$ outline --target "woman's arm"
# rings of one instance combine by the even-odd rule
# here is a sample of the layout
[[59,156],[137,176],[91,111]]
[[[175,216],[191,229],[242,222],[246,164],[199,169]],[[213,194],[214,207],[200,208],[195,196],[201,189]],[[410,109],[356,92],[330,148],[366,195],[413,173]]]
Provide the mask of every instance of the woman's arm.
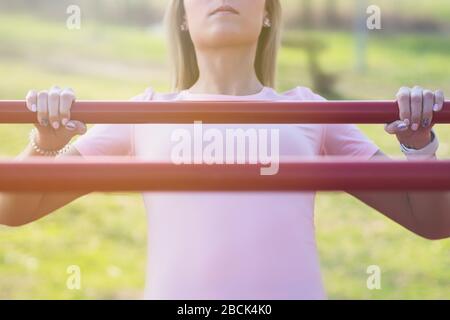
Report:
[[[53,212],[80,197],[89,193],[87,192],[66,192],[44,193],[37,192],[27,193],[8,193],[4,192],[0,194],[0,224],[13,227],[21,226],[30,223],[43,217]],[[63,155],[58,156],[57,158],[72,156],[81,156],[77,150],[72,146],[70,150]],[[21,153],[20,158],[26,158],[30,156],[36,155],[32,149],[29,146]]]
[[[425,192],[413,191],[401,191],[397,192],[387,191],[383,192],[361,191],[349,191],[347,192],[371,207],[413,232],[427,239],[436,240],[450,237],[450,191]],[[377,160],[390,159],[382,151],[378,151],[372,159]]]
[[[70,111],[72,103],[75,99],[75,95],[71,89],[62,90],[55,86],[49,92],[45,91],[38,92],[31,90],[26,97],[27,103],[27,107],[30,111],[36,113],[38,122],[35,125],[38,131],[36,138],[36,143],[42,148],[46,150],[57,150],[64,146],[70,141],[72,137],[78,134],[84,134],[86,131],[86,126],[82,123],[78,121],[70,120]],[[5,192],[0,194],[0,224],[11,226],[20,226],[36,220],[52,212],[86,193],[79,192],[63,193],[43,193],[39,192],[25,193],[16,192],[18,193]],[[37,156],[42,156],[29,143],[24,151],[16,157],[17,161]],[[70,150],[62,155],[58,155],[56,158],[70,156],[80,156],[80,153],[72,146]]]
[[[429,239],[441,239],[450,237],[450,191],[445,191],[432,192],[430,191],[422,192],[413,191],[397,192],[356,192],[349,192],[349,193],[415,233]],[[438,112],[443,109],[444,95],[440,90],[433,92],[416,86],[412,89],[404,87],[399,90],[397,97],[400,119],[385,126],[386,133],[395,134],[400,143],[412,149],[421,149],[430,143],[432,135],[431,135],[433,111]],[[390,159],[383,152],[379,151],[372,158],[381,160]]]

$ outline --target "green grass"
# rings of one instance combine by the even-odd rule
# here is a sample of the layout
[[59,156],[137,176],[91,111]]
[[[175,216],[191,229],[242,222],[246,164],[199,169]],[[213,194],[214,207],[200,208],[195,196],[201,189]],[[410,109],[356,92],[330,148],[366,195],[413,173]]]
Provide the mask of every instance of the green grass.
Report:
[[[77,200],[38,222],[18,229],[0,228],[0,298],[55,298],[59,299],[122,298],[139,297],[143,289],[146,249],[146,220],[141,195],[132,193],[95,193]],[[76,88],[79,99],[127,99],[141,92],[149,85],[160,91],[168,90],[168,63],[162,37],[141,30],[98,25],[85,25],[81,31],[67,31],[62,25],[40,21],[24,15],[0,16],[0,36],[2,43],[0,50],[0,99],[21,99],[30,88],[46,88],[54,84]],[[352,197],[342,193],[319,193],[316,205],[316,219],[317,237],[325,285],[330,298],[384,299],[413,298],[450,298],[450,240],[428,241],[415,236]],[[418,84],[430,88],[441,88],[450,93],[450,42],[447,35],[419,35],[371,36],[368,48],[368,72],[360,75],[353,68],[354,54],[351,35],[343,33],[308,33],[327,42],[327,48],[320,58],[325,71],[339,74],[338,92],[344,97],[351,99],[392,99],[399,86]],[[278,90],[283,91],[298,85],[310,86],[304,52],[292,49],[283,49],[280,55]],[[14,157],[25,147],[30,125],[1,125],[0,130],[0,156]],[[381,125],[359,127],[385,151],[392,156],[400,156],[397,140],[385,133]],[[379,265],[382,271],[382,290],[369,291],[366,287],[366,268],[372,264]],[[66,288],[68,265],[79,265],[82,272],[82,289],[74,292]],[[436,126],[441,145],[438,157],[447,159],[450,155],[448,126]]]

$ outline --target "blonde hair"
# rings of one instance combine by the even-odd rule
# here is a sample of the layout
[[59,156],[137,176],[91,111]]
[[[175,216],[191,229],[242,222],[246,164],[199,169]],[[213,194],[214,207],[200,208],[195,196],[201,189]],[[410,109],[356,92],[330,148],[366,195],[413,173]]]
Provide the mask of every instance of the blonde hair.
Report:
[[[190,36],[189,32],[183,32],[180,27],[184,20],[185,11],[183,0],[170,0],[165,16],[165,23],[167,28],[172,70],[172,90],[177,91],[188,89],[195,84],[199,76],[199,69],[193,42]],[[282,20],[281,3],[277,0],[266,0],[266,8],[272,27],[263,29],[260,35],[255,60],[255,70],[258,78],[264,86],[274,87],[276,80],[276,72],[277,56],[280,43]]]

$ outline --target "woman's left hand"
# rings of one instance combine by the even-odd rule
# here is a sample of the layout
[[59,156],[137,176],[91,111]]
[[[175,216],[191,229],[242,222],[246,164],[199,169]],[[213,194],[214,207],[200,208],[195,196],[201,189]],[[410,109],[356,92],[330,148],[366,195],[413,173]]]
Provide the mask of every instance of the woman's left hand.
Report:
[[400,120],[395,121],[385,125],[385,131],[391,134],[396,134],[398,141],[409,148],[420,149],[431,143],[431,130],[434,124],[432,122],[433,112],[438,112],[443,109],[444,101],[444,94],[440,89],[434,92],[417,86],[411,89],[407,87],[402,87],[397,94],[397,99],[399,110]]

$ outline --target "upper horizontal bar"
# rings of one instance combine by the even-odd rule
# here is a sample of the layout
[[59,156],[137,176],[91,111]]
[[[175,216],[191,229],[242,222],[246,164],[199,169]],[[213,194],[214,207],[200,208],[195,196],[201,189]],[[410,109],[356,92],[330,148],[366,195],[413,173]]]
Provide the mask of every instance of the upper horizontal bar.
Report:
[[261,165],[245,164],[215,165],[196,164],[178,165],[167,163],[154,163],[132,158],[116,159],[109,157],[107,161],[100,159],[74,159],[70,157],[50,160],[42,160],[38,158],[18,161],[0,161],[0,191],[51,192],[83,191],[88,192],[101,191],[105,192],[120,191],[281,191],[323,190],[327,191],[372,190],[386,191],[395,190],[421,190],[425,191],[450,190],[450,161],[441,160],[417,161],[389,161],[381,160],[367,161],[331,160],[292,162],[281,162],[277,175],[260,175]]
[[[255,123],[266,124],[270,123],[279,124],[310,123],[353,123],[380,124],[389,123],[399,119],[398,105],[396,101],[259,101],[177,101],[173,102],[157,101],[79,101],[74,103],[71,110],[71,118],[88,123],[192,123],[197,120],[206,123]],[[0,123],[37,123],[37,115],[26,108],[25,101],[0,101]],[[446,101],[443,110],[433,113],[433,123],[450,123],[450,101]]]

